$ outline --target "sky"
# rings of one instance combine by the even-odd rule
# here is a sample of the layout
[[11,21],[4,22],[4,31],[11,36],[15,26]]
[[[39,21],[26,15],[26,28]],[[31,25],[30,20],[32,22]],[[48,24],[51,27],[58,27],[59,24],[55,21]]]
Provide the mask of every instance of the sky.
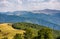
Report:
[[0,12],[12,11],[16,11],[27,10],[27,11],[36,10],[49,9],[53,9],[60,10],[60,0],[0,0]]

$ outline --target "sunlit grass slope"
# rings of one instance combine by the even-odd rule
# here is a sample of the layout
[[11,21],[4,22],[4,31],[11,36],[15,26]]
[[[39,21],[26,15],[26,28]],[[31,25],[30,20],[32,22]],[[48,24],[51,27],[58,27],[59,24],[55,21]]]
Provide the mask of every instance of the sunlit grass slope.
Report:
[[11,25],[7,23],[2,23],[4,24],[0,24],[0,39],[6,37],[8,37],[8,39],[12,39],[14,35],[18,33],[18,34],[22,34],[26,31],[22,30],[18,30],[13,28],[12,27]]

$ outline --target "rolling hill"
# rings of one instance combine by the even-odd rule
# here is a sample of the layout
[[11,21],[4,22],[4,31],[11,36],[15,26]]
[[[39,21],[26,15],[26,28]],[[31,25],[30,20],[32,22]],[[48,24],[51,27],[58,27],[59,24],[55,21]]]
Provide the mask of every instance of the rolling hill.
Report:
[[[23,36],[23,32],[24,34],[26,27],[27,29],[32,28],[33,31],[35,36],[37,36],[37,32],[41,29],[45,28],[49,28],[41,25],[29,23],[22,22],[20,23],[12,23],[14,24],[10,23],[0,23],[0,39],[5,38],[3,37],[7,37],[9,39],[14,39],[12,38],[16,35],[14,34],[22,34]],[[53,31],[54,38],[57,38],[55,37],[60,36],[60,31],[54,30]]]
[[[13,26],[12,27],[16,29],[20,29],[25,30],[27,27],[27,29],[32,28],[34,33],[35,33],[36,36],[36,34],[39,30],[45,28],[49,28],[41,25],[29,23],[24,22],[20,22],[18,23],[13,23]],[[60,36],[60,31],[51,29],[53,30],[54,39],[55,38],[58,36]]]
[[13,28],[11,24],[7,23],[1,23],[0,26],[0,39],[6,37],[8,37],[8,39],[12,39],[15,34],[20,33],[18,34],[22,34],[26,31],[22,30],[18,30]]

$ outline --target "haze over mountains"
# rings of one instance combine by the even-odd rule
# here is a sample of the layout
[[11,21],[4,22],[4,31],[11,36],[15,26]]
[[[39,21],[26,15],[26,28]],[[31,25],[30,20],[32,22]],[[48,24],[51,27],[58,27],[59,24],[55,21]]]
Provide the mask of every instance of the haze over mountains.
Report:
[[60,13],[60,10],[49,9],[45,9],[43,10],[34,10],[33,12],[37,13],[41,13],[50,14]]
[[37,11],[38,10],[34,11],[36,10],[32,11],[21,11],[9,12],[0,12],[0,22],[24,22],[33,23],[46,26],[52,28],[54,27],[55,29],[60,30],[60,10],[56,10],[47,9],[43,10],[39,10]]

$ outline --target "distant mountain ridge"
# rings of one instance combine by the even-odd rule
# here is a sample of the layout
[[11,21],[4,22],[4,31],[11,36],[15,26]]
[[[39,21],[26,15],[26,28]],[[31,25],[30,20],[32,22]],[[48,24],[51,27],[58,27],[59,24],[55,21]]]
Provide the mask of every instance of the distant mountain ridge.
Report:
[[31,12],[38,13],[42,13],[51,14],[56,13],[60,13],[60,10],[56,10],[50,9],[46,9],[42,10],[35,10]]
[[51,28],[55,27],[55,29],[59,30],[60,28],[60,13],[57,9],[56,13],[57,11],[58,13],[46,14],[44,14],[49,11],[50,11],[49,13],[50,13],[52,12],[51,11],[54,12],[56,11],[54,10],[48,10],[48,8],[45,13],[41,13],[42,12],[38,13],[35,13],[31,11],[21,11],[9,12],[4,12],[6,13],[0,12],[0,22],[25,22],[37,24],[46,26]]

